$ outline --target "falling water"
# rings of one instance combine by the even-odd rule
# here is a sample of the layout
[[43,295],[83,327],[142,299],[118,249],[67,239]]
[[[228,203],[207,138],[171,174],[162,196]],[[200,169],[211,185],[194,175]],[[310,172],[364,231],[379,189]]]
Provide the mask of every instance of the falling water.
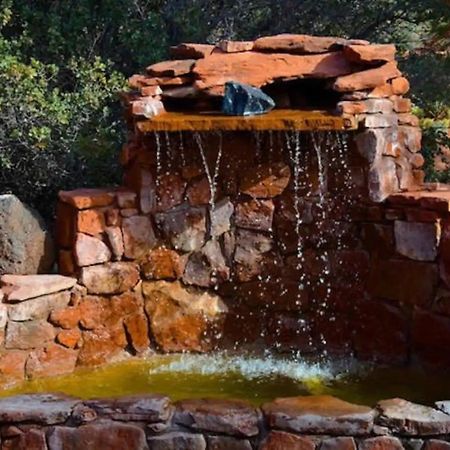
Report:
[[185,167],[186,165],[185,150],[184,143],[184,139],[183,132],[181,131],[179,131],[179,147],[181,163],[182,167]]
[[221,132],[218,132],[219,142],[216,159],[212,173],[207,160],[205,151],[200,133],[196,132],[194,134],[194,138],[196,142],[199,149],[205,172],[207,177],[210,193],[210,200],[209,202],[211,211],[214,211],[215,207],[215,203],[217,188],[217,184],[221,161],[223,149],[223,136]]
[[161,174],[162,174],[162,148],[160,136],[159,132],[155,131],[154,134],[156,146],[156,185],[158,188]]
[[172,163],[175,159],[175,154],[174,156],[169,133],[167,130],[164,132],[165,138],[166,148],[167,160],[168,158],[167,170],[170,170]]

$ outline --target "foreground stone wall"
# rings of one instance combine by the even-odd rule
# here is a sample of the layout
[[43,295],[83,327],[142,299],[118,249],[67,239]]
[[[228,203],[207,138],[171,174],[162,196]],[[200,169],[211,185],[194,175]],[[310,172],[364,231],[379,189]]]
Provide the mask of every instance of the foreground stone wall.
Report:
[[101,449],[116,450],[253,450],[378,450],[447,450],[450,446],[450,419],[448,402],[440,402],[433,408],[411,403],[400,399],[383,400],[374,408],[351,404],[329,396],[280,398],[257,409],[241,401],[209,400],[187,400],[172,404],[168,398],[154,395],[83,401],[76,399],[51,395],[29,395],[0,400],[1,434],[1,450],[97,450]]

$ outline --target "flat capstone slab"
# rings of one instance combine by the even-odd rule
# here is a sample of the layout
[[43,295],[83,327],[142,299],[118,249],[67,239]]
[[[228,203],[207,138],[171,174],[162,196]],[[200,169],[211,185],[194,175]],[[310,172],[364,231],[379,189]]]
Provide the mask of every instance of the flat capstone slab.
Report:
[[0,422],[13,423],[32,422],[32,423],[49,425],[63,423],[69,418],[74,407],[82,401],[80,400],[66,396],[49,394],[31,394],[29,395],[22,395],[0,399]]
[[241,437],[249,437],[259,435],[259,416],[256,410],[249,406],[246,402],[234,400],[208,399],[194,399],[179,402],[175,413],[174,420],[177,424],[185,426],[195,430],[205,431]]
[[389,427],[392,431],[401,435],[409,436],[422,435],[420,436],[433,435],[441,435],[450,433],[450,415],[431,407],[421,405],[410,402],[403,399],[396,398],[385,400],[378,402],[377,408],[380,412],[378,419],[379,424],[385,426]]
[[135,396],[127,396],[115,399],[98,399],[85,401],[84,404],[95,411],[99,417],[108,418],[119,421],[143,421],[149,423],[166,422],[171,416],[173,409],[169,398],[161,395],[137,395]]
[[262,409],[270,428],[302,433],[315,434],[344,435],[365,435],[371,432],[376,414],[375,410],[365,406],[352,404],[331,396],[325,395],[321,396],[303,396],[287,398],[280,398],[270,403],[263,405]]

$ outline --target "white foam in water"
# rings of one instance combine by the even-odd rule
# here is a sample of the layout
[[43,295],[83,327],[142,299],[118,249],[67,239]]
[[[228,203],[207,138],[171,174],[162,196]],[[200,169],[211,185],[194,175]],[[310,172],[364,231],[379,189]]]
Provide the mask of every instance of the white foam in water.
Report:
[[321,363],[285,357],[243,355],[231,356],[224,353],[204,354],[181,354],[175,360],[171,359],[169,363],[160,365],[150,369],[150,375],[169,373],[192,374],[220,376],[236,374],[249,379],[284,377],[299,381],[311,379],[321,380],[325,382],[329,380],[335,380],[354,371],[353,362],[325,362]]

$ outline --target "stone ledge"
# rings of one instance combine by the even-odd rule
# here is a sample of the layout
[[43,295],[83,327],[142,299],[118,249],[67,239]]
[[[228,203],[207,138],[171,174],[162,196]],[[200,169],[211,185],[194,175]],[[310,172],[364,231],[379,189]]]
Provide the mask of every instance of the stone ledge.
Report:
[[[193,450],[220,449],[250,450],[256,448],[263,450],[292,449],[315,450],[378,450],[427,449],[432,448],[449,449],[450,429],[442,425],[450,421],[450,416],[436,409],[410,403],[404,400],[394,399],[380,402],[377,410],[353,404],[328,396],[313,396],[278,399],[262,407],[269,420],[263,421],[261,411],[241,401],[221,400],[187,400],[173,405],[167,397],[155,395],[132,396],[115,399],[89,400],[84,401],[63,396],[49,395],[24,395],[0,400],[1,431],[3,448],[24,448],[38,450],[59,450],[63,448],[90,450],[105,448],[114,450],[187,449]],[[276,423],[270,420],[270,414],[277,414],[279,419]],[[173,416],[171,412],[176,406],[177,411]],[[406,424],[408,429],[401,429]]]

